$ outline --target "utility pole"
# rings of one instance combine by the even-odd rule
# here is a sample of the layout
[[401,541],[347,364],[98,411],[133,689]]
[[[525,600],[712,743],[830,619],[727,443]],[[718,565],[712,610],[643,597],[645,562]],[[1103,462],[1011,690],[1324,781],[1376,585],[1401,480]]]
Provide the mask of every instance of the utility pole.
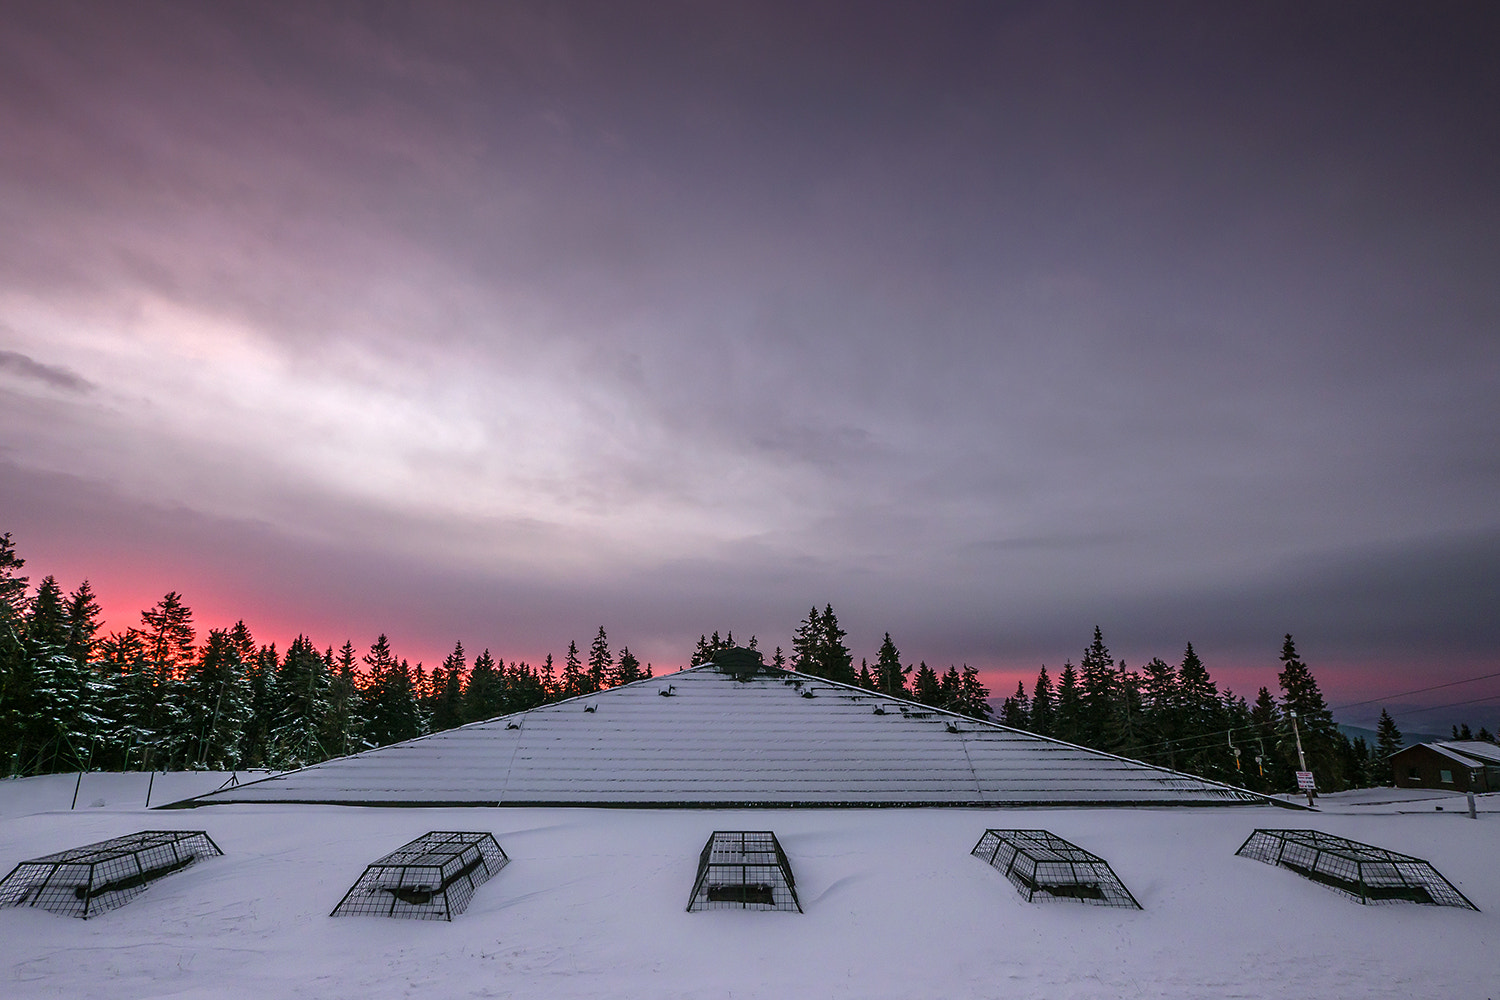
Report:
[[[1296,711],[1290,711],[1289,714],[1293,724],[1300,767],[1301,772],[1307,772],[1308,770],[1300,737],[1300,731],[1297,721],[1297,715]],[[1314,795],[1313,788],[1309,785],[1306,790],[1309,808],[1314,808]]]

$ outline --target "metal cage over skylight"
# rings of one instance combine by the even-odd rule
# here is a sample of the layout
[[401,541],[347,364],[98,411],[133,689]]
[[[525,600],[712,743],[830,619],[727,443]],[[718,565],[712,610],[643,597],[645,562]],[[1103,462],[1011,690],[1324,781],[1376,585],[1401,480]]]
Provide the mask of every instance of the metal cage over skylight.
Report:
[[35,906],[55,913],[86,918],[126,904],[155,881],[180,870],[203,858],[223,854],[205,831],[143,831],[19,863],[0,884],[0,906]]
[[774,833],[770,831],[715,831],[701,853],[697,876],[687,909],[691,912],[718,909],[742,909],[802,911],[795,889],[795,883],[790,864]]
[[1405,902],[1479,909],[1427,861],[1311,829],[1256,829],[1235,854],[1284,868],[1366,904]]
[[1142,908],[1104,859],[1046,830],[989,830],[985,832],[971,853],[1001,871],[1029,902],[1069,900],[1097,905]]
[[466,909],[477,888],[501,870],[510,860],[489,832],[434,832],[429,832],[369,865],[332,912],[332,916],[366,915],[433,920],[449,920]]

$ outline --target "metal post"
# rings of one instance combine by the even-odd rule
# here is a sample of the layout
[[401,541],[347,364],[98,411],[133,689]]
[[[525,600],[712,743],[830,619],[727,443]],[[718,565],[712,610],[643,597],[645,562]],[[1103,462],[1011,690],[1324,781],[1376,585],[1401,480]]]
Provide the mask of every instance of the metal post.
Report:
[[1475,793],[1470,789],[1466,794],[1467,798],[1468,812],[1469,818],[1473,819],[1477,819],[1477,811]]
[[[1296,711],[1290,711],[1289,714],[1293,724],[1299,758],[1300,769],[1305,772],[1308,770],[1300,737],[1300,731],[1297,721],[1297,715]],[[1314,808],[1314,794],[1312,788],[1307,788],[1308,808]]]

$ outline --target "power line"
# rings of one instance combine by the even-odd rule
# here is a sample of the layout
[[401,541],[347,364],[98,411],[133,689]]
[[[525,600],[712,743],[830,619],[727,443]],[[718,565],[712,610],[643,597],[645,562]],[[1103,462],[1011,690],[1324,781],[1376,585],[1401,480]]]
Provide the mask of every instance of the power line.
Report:
[[1444,683],[1370,699],[1353,703],[1349,703],[1331,707],[1329,711],[1335,711],[1372,704],[1410,695],[1428,692],[1449,687],[1500,677],[1500,672],[1488,674]]
[[1406,711],[1402,713],[1408,715],[1419,714],[1431,711],[1462,706],[1500,699],[1500,694],[1496,694],[1468,700]]

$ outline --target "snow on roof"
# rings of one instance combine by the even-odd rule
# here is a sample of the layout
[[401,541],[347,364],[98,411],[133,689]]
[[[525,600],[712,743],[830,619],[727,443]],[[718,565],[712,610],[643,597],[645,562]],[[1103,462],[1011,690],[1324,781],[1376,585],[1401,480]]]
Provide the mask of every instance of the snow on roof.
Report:
[[1476,758],[1486,764],[1500,764],[1500,746],[1484,741],[1438,741],[1426,745],[1470,766],[1476,763]]
[[787,806],[796,805],[1224,804],[1266,801],[1240,789],[802,674],[770,670],[740,679],[707,665],[342,758],[175,804],[189,806],[237,802],[451,805]]

